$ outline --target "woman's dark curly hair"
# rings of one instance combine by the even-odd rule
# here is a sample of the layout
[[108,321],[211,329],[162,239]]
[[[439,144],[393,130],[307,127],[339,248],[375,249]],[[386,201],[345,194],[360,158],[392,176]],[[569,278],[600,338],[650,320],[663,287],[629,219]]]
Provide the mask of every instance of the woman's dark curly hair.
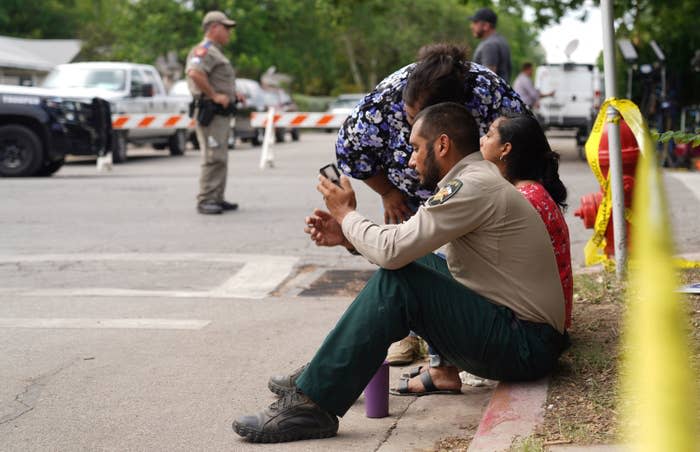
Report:
[[467,58],[465,48],[456,45],[444,43],[425,45],[419,50],[417,63],[409,76],[403,92],[403,99],[405,104],[414,106],[420,110],[429,106],[444,102],[454,102],[464,105],[471,97],[471,92],[465,88],[471,85],[468,81],[470,63]]
[[512,148],[505,158],[506,179],[512,182],[519,180],[533,180],[541,183],[553,199],[562,209],[566,209],[567,190],[560,178],[558,172],[559,154],[552,151],[544,132],[536,119],[529,115],[521,114],[501,117],[496,126],[500,136],[501,144],[510,143]]

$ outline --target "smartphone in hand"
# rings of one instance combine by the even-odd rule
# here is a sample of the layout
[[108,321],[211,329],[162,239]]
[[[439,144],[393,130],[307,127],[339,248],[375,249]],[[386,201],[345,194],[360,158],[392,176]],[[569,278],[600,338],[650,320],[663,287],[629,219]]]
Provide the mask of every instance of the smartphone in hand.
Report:
[[321,175],[325,177],[335,184],[340,187],[341,186],[340,181],[340,173],[338,169],[335,164],[331,163],[322,167],[319,171]]

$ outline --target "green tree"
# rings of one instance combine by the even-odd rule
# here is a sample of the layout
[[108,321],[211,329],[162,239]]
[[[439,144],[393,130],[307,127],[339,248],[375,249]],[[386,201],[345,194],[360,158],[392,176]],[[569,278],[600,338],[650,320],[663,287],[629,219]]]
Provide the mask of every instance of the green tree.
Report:
[[[341,63],[348,66],[347,72],[352,75],[352,85],[357,89],[365,91],[374,87],[379,80],[400,67],[414,61],[420,47],[433,42],[446,41],[464,45],[471,53],[478,43],[470,34],[468,17],[476,10],[464,5],[462,1],[430,0],[408,3],[401,0],[336,0],[338,32],[340,37]],[[502,12],[499,29],[511,42],[513,57],[516,63],[526,60],[542,61],[542,51],[536,42],[536,30],[517,16]]]
[[146,63],[154,63],[157,57],[173,50],[177,51],[180,58],[183,62],[188,50],[197,42],[198,36],[201,32],[199,25],[201,20],[196,13],[180,2],[172,0],[140,0],[136,2],[122,2],[116,11],[115,26],[113,30],[115,41],[109,54],[112,59],[125,60]]
[[329,21],[329,17],[332,13],[327,2],[319,0],[277,1],[237,0],[231,14],[240,24],[236,29],[235,41],[230,45],[234,63],[240,74],[257,79],[269,66],[275,66],[279,72],[291,74],[294,78],[294,84],[298,91],[317,94],[328,92],[332,87],[336,78],[335,46],[332,25]]
[[80,27],[81,21],[80,11],[76,10],[77,1],[65,0],[3,0],[0,4],[0,35],[11,36],[25,38],[50,39],[75,37],[74,30]]

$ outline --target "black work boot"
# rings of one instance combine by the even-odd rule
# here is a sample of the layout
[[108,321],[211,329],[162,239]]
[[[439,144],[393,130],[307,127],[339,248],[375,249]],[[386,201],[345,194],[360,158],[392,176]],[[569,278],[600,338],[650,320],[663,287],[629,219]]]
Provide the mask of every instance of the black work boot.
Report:
[[238,204],[236,203],[231,203],[224,200],[223,200],[218,203],[222,210],[225,211],[234,211],[238,209]]
[[256,415],[241,417],[233,422],[232,427],[235,432],[249,441],[257,443],[270,443],[285,442],[308,439],[317,439],[331,437],[337,434],[339,423],[336,416],[323,410],[301,392],[293,390]]
[[221,214],[223,210],[221,206],[217,203],[213,201],[202,201],[197,206],[197,211],[201,214]]
[[269,378],[268,387],[271,391],[279,396],[283,396],[296,390],[295,380],[301,375],[308,365],[308,363],[293,371],[291,374],[285,375],[276,375]]

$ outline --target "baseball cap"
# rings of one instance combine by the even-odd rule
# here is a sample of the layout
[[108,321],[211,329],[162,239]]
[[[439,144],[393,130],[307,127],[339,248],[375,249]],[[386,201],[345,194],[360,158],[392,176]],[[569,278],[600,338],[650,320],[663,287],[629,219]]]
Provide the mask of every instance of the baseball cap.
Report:
[[475,14],[469,18],[473,22],[477,22],[481,21],[490,23],[495,26],[497,22],[497,17],[496,13],[492,10],[488,8],[482,8],[477,10]]
[[220,23],[228,27],[232,27],[236,26],[236,22],[228,18],[223,12],[219,11],[209,11],[204,17],[202,22],[202,26],[204,27],[211,23],[215,22]]

